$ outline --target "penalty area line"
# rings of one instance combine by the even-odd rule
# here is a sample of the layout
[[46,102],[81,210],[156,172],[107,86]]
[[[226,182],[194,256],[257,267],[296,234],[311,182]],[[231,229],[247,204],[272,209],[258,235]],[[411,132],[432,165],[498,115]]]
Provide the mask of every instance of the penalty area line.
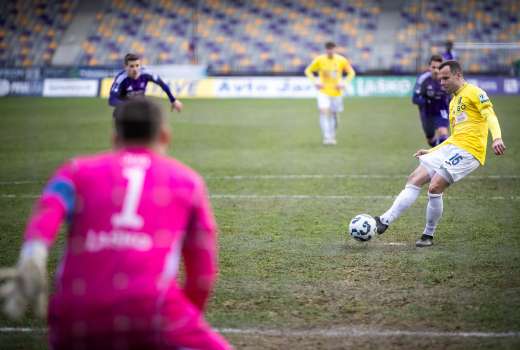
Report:
[[[203,176],[207,180],[234,180],[238,181],[243,180],[289,180],[312,179],[406,179],[410,174],[387,174],[389,175],[381,174],[275,174],[271,175],[267,174],[260,174],[258,175],[225,175],[219,176],[213,175]],[[469,175],[466,179],[478,180],[493,179],[520,179],[520,175]]]
[[370,337],[374,338],[383,337],[400,337],[404,336],[411,337],[439,337],[454,338],[458,337],[467,338],[515,338],[520,337],[520,332],[513,331],[507,332],[450,332],[420,331],[388,330],[353,328],[341,327],[343,328],[311,329],[307,330],[275,329],[241,329],[227,328],[217,329],[224,334],[238,334],[262,336],[283,337]]
[[[247,200],[375,200],[391,200],[395,199],[396,195],[326,195],[280,194],[265,195],[257,194],[211,194],[209,198],[214,199]],[[480,197],[461,197],[447,196],[443,198],[446,200],[486,200],[497,201],[514,200],[512,201],[520,200],[520,196],[516,196],[502,196]],[[37,199],[41,195],[33,194],[0,194],[0,198],[7,199],[14,199],[18,198],[27,199]]]
[[[409,174],[395,174],[391,175],[379,174],[261,174],[257,175],[210,175],[204,176],[204,179],[209,180],[245,181],[250,180],[294,180],[317,179],[406,179]],[[472,180],[483,180],[520,179],[520,175],[470,175],[465,179]],[[6,180],[4,181],[0,181],[0,185],[10,185],[39,184],[44,184],[46,180]]]
[[[390,337],[400,337],[404,336],[409,337],[462,338],[520,338],[520,332],[516,331],[500,332],[461,331],[459,332],[423,331],[391,330],[339,327],[341,328],[333,328],[319,329],[315,328],[303,330],[293,329],[275,329],[253,328],[216,328],[215,330],[221,333],[226,334],[248,335],[255,336],[282,337],[333,337],[337,338],[344,337],[365,337],[369,338]],[[47,331],[47,328],[15,327],[0,327],[0,333],[43,333]]]

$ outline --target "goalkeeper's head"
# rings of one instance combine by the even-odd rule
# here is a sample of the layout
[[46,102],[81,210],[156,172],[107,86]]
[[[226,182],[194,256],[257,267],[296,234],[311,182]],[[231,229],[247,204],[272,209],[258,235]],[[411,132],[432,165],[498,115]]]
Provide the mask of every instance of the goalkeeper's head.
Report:
[[166,121],[166,118],[160,105],[149,99],[143,98],[128,101],[116,107],[114,120],[115,126],[114,144],[116,148],[134,146],[149,147],[161,152],[165,152],[171,139],[171,132]]

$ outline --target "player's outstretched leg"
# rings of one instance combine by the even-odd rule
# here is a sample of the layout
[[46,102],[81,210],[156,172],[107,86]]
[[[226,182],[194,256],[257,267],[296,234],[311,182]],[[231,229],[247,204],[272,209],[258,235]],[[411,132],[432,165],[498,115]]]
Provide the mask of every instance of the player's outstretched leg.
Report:
[[421,190],[421,186],[430,180],[428,172],[423,166],[418,166],[409,177],[406,186],[396,198],[390,208],[383,214],[375,218],[377,226],[377,231],[379,235],[385,232],[389,225],[393,223],[397,218],[415,202],[419,195]]
[[445,189],[449,186],[449,182],[445,180],[442,176],[435,174],[432,179],[429,187],[428,198],[428,202],[426,210],[426,224],[422,235],[416,243],[416,247],[427,247],[433,245],[433,238],[435,230],[443,212],[443,203],[442,194]]

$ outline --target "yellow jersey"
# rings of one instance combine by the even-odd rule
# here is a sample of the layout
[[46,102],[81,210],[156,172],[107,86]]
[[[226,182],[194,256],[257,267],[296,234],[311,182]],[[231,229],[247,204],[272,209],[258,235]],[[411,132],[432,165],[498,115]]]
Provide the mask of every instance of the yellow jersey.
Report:
[[488,128],[491,131],[493,139],[501,138],[501,131],[491,102],[485,91],[476,86],[465,82],[462,87],[455,92],[449,104],[449,115],[451,136],[443,142],[440,146],[447,144],[452,144],[471,153],[483,166],[485,162],[488,132]]
[[347,84],[355,77],[355,72],[350,63],[344,56],[335,53],[331,59],[325,53],[315,58],[311,64],[305,69],[305,75],[314,82],[316,83],[314,73],[318,73],[320,82],[324,86],[319,90],[323,93],[329,96],[342,96],[342,91],[337,87],[342,81],[344,72],[347,74]]

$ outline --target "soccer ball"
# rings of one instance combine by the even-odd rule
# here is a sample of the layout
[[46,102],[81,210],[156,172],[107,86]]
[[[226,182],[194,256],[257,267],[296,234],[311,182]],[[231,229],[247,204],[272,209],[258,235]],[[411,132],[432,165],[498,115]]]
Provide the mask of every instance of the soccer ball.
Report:
[[365,242],[371,240],[375,236],[376,232],[376,222],[374,218],[367,214],[359,214],[352,219],[349,225],[349,232],[352,237],[357,240]]

